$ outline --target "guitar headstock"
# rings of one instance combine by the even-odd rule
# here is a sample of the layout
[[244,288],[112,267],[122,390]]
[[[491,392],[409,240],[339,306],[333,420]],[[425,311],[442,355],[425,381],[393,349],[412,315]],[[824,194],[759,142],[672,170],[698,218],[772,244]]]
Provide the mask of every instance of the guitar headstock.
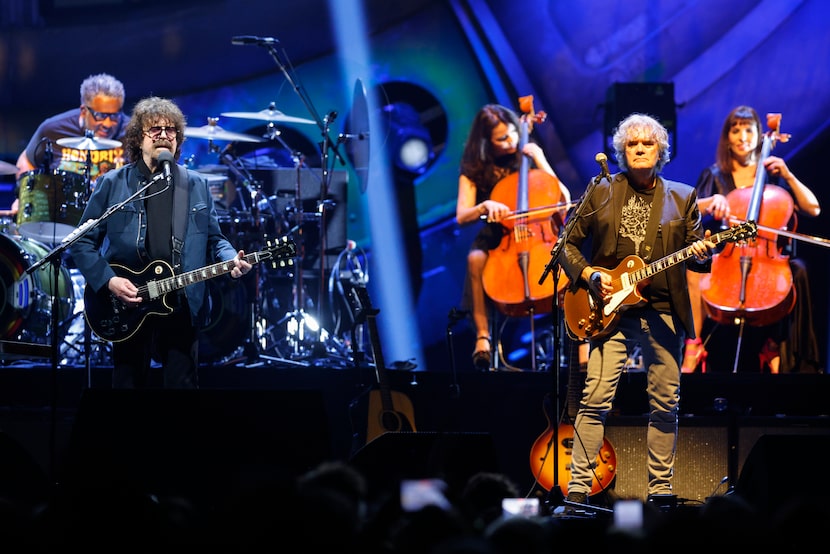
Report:
[[268,257],[271,261],[272,269],[278,269],[293,266],[296,255],[296,245],[293,240],[286,236],[282,236],[275,239],[265,239],[266,248],[263,250],[262,254]]
[[355,313],[355,322],[363,322],[368,317],[376,316],[380,311],[373,306],[367,289],[364,284],[352,282],[349,286],[348,299],[352,308]]
[[746,241],[755,238],[757,235],[757,223],[753,221],[748,221],[730,228],[728,240],[736,242],[741,241]]

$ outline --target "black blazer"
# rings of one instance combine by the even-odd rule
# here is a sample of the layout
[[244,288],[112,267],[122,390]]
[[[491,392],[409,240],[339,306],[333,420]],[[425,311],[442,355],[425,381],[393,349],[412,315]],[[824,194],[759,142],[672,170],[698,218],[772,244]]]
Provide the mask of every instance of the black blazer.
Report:
[[[571,281],[571,286],[587,286],[580,276],[585,267],[591,265],[613,270],[621,262],[616,253],[620,219],[628,185],[626,173],[613,174],[611,184],[604,180],[598,184],[580,209],[580,217],[572,225],[561,256],[563,269]],[[662,198],[660,222],[662,229],[663,252],[667,255],[674,253],[704,237],[695,189],[687,184],[658,178],[655,202]],[[676,264],[665,271],[673,310],[683,325],[689,338],[694,337],[694,328],[685,269],[701,272],[710,272],[712,262],[698,263],[695,258],[691,258],[684,264]],[[589,262],[583,254],[583,247],[589,239],[590,245]]]

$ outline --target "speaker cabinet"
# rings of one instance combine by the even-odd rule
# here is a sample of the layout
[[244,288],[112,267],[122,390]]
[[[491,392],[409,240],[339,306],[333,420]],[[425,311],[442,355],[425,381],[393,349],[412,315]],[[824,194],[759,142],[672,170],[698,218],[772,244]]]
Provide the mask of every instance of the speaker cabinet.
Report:
[[615,82],[606,90],[606,98],[604,124],[604,133],[606,148],[606,154],[611,158],[614,152],[612,141],[613,133],[620,122],[631,114],[637,112],[649,115],[657,119],[669,132],[673,158],[677,155],[677,137],[676,105],[674,95],[674,83],[669,82],[659,83]]
[[[694,502],[704,502],[710,496],[725,494],[731,488],[744,491],[753,501],[763,506],[778,501],[789,486],[784,483],[776,484],[772,482],[773,472],[783,476],[786,469],[802,463],[806,465],[812,460],[824,460],[830,452],[830,422],[825,418],[746,417],[730,419],[726,417],[706,417],[680,418],[673,487],[676,495]],[[617,418],[609,421],[605,435],[614,448],[617,456],[615,491],[625,497],[646,499],[647,491],[647,455],[646,438],[647,420],[643,418]],[[822,492],[830,492],[825,484]]]
[[494,472],[499,471],[494,445],[490,433],[387,432],[381,435],[356,452],[350,462],[369,478],[373,495],[393,490],[398,486],[401,480],[410,479],[441,478],[447,483],[451,491],[459,492],[471,476],[482,471]]
[[87,389],[82,397],[70,438],[63,480],[71,490],[125,484],[158,494],[183,494],[196,501],[205,501],[234,492],[237,485],[253,476],[267,478],[295,475],[310,469],[330,456],[331,452],[326,412],[319,391],[175,390],[107,390]]
[[[678,438],[673,484],[674,492],[678,497],[701,502],[713,494],[726,492],[728,484],[720,484],[723,478],[728,476],[728,430],[726,426],[710,425],[694,425],[681,419]],[[606,437],[616,451],[617,463],[615,490],[621,497],[646,499],[648,480],[646,439],[647,421],[643,419],[635,424],[615,425],[609,424],[606,429]]]
[[[764,513],[772,513],[790,503],[795,502],[810,495],[815,498],[827,498],[830,493],[830,487],[824,478],[809,478],[811,461],[826,460],[830,454],[830,434],[822,434],[762,434],[747,455],[734,491]],[[792,475],[799,475],[806,478],[792,480]]]

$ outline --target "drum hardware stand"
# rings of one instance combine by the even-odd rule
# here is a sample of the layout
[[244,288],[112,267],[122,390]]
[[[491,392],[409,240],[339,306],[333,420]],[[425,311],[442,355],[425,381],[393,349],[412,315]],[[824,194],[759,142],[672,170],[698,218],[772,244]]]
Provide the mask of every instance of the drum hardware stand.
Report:
[[[276,326],[286,325],[286,335],[285,339],[291,351],[287,354],[290,359],[302,359],[311,356],[323,356],[326,348],[321,348],[322,342],[328,338],[328,334],[314,317],[307,313],[304,308],[306,304],[303,261],[305,252],[305,244],[302,227],[305,220],[305,215],[302,210],[302,200],[300,196],[300,183],[298,174],[294,213],[296,224],[288,233],[296,237],[297,253],[294,264],[294,282],[292,288],[293,310],[287,313],[277,322]],[[307,342],[312,344],[309,352],[306,346]]]
[[[250,300],[249,307],[250,314],[249,331],[243,345],[243,353],[248,361],[248,365],[257,365],[256,360],[269,360],[273,361],[277,359],[264,354],[264,349],[261,341],[265,332],[264,317],[261,309],[260,294],[263,290],[262,286],[262,265],[257,265],[254,269],[254,291]],[[228,168],[233,175],[238,198],[244,212],[250,212],[255,228],[259,229],[261,224],[258,197],[260,196],[261,186],[244,166],[238,163],[238,158],[232,154],[228,146],[220,154],[220,159]],[[245,244],[244,248],[252,247],[257,248],[262,247],[261,240],[254,244]],[[246,200],[246,195],[250,196]]]
[[[283,49],[284,64],[276,47],[280,43],[275,39],[265,38],[252,43],[244,42],[235,42],[235,44],[255,44],[266,49],[309,112],[320,130],[324,139],[321,144],[322,163],[321,164],[323,173],[321,182],[320,201],[316,215],[319,219],[320,253],[320,270],[321,274],[318,300],[322,301],[325,287],[327,246],[326,241],[326,203],[329,179],[328,166],[330,149],[341,164],[345,166],[345,160],[338,150],[339,143],[332,141],[330,137],[330,125],[337,116],[337,111],[331,111],[322,119],[306,92],[292,73],[293,66]],[[303,298],[302,279],[302,265],[298,262],[295,266],[296,275],[295,311],[286,315],[281,321],[288,321],[292,326],[289,326],[289,335],[293,330],[302,339],[310,318],[302,309]],[[298,160],[297,167],[297,179],[295,203],[297,227],[301,226],[303,219],[300,190],[300,164]],[[313,326],[309,328],[314,333],[320,332],[318,338],[325,340],[328,333],[315,322]],[[297,261],[302,262],[303,241],[297,241],[300,254]],[[301,355],[299,351],[295,349],[294,355]],[[295,323],[297,328],[292,327]]]

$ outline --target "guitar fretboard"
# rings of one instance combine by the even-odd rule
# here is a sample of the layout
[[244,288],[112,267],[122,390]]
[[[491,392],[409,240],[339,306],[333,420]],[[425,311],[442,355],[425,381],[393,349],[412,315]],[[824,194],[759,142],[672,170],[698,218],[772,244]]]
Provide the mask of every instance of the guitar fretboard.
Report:
[[[694,252],[691,245],[632,272],[627,274],[632,283],[636,283],[649,278],[665,270],[694,256]],[[726,230],[711,236],[709,239],[713,244],[717,245],[725,241],[731,240],[736,236],[743,234],[750,236],[754,236],[752,229],[756,224],[748,222],[742,226]]]

